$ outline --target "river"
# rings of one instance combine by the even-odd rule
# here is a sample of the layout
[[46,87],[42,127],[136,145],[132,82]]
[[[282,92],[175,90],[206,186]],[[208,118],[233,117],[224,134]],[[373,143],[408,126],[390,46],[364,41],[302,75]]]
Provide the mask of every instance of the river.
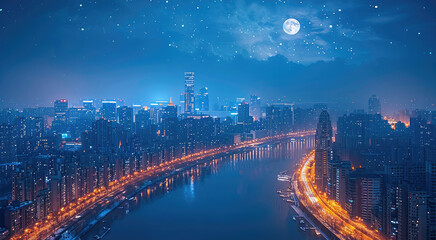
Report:
[[127,239],[210,239],[316,239],[315,233],[300,231],[298,221],[291,220],[295,213],[290,204],[280,197],[277,191],[286,189],[289,183],[278,181],[277,176],[280,172],[285,171],[293,172],[296,168],[296,164],[314,145],[314,137],[306,137],[284,142],[277,144],[260,146],[243,152],[216,159],[200,166],[184,169],[175,175],[145,189],[135,197],[128,200],[120,207],[109,214],[84,235],[80,239],[96,239],[96,235],[103,236],[104,240]]

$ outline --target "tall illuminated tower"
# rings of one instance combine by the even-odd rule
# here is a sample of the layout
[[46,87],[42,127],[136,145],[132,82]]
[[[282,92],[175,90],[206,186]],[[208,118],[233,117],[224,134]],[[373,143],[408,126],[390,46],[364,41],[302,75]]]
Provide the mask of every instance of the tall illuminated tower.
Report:
[[185,100],[185,107],[184,109],[186,114],[193,114],[194,112],[194,101],[195,103],[194,94],[194,72],[185,72],[185,94],[184,92]]
[[332,136],[332,130],[330,118],[328,112],[324,110],[320,114],[316,132],[315,139],[315,183],[319,189],[325,192],[326,190],[328,178],[328,169],[329,159],[331,158]]

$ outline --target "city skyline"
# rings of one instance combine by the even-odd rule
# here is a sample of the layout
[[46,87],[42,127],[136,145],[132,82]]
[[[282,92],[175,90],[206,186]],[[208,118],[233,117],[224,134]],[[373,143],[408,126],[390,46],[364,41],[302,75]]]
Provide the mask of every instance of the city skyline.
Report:
[[[365,97],[371,96],[369,100],[365,99],[359,102],[352,100],[337,99],[330,102],[326,101],[316,101],[312,100],[304,101],[301,99],[294,99],[287,96],[264,98],[258,95],[252,93],[246,96],[228,97],[214,96],[210,96],[208,87],[192,87],[192,88],[192,113],[197,112],[204,112],[209,113],[223,111],[215,108],[219,106],[233,107],[243,102],[252,102],[254,96],[264,105],[290,104],[302,107],[308,107],[319,104],[326,105],[340,113],[361,110],[371,112],[372,105],[367,101],[373,101],[372,98],[377,98],[379,106],[383,105],[383,116],[390,117],[403,111],[414,111],[415,109],[430,110],[435,110],[435,104],[417,104],[415,98],[402,104],[395,102],[389,102],[388,99],[381,98],[375,94],[371,94]],[[27,108],[44,107],[52,107],[57,101],[64,100],[68,101],[70,107],[79,108],[86,107],[87,104],[96,104],[100,106],[105,102],[113,102],[116,108],[121,107],[130,107],[134,108],[143,107],[160,107],[170,102],[176,105],[183,110],[185,109],[185,95],[182,91],[181,94],[164,98],[150,99],[146,101],[130,101],[123,98],[110,97],[108,98],[97,98],[87,97],[79,99],[65,99],[67,98],[51,99],[49,102],[41,104],[34,102],[27,104],[13,104],[1,98],[0,107],[22,110]],[[207,107],[203,106],[206,103],[202,101],[207,101]],[[184,72],[189,73],[195,74],[193,72]],[[203,99],[205,95],[207,100]]]

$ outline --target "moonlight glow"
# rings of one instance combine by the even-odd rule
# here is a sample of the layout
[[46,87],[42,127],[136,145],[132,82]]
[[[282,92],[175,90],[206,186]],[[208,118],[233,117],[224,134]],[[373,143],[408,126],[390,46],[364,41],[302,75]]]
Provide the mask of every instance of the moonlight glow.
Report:
[[290,35],[294,35],[298,33],[300,29],[300,25],[299,21],[293,18],[289,18],[291,19],[287,19],[283,24],[283,29],[286,33]]

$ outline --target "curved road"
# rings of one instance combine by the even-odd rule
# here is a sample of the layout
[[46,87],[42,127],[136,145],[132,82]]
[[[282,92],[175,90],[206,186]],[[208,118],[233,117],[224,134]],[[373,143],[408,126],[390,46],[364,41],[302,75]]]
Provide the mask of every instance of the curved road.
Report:
[[314,172],[315,158],[314,160],[315,151],[312,151],[309,155],[304,158],[301,166],[297,173],[297,177],[294,183],[294,188],[299,200],[321,223],[341,240],[352,239],[373,240],[371,239],[382,240],[386,239],[380,235],[378,231],[370,228],[364,224],[362,220],[356,219],[351,219],[345,210],[335,201],[328,199],[324,193],[317,191],[315,186],[313,185],[315,173]]

